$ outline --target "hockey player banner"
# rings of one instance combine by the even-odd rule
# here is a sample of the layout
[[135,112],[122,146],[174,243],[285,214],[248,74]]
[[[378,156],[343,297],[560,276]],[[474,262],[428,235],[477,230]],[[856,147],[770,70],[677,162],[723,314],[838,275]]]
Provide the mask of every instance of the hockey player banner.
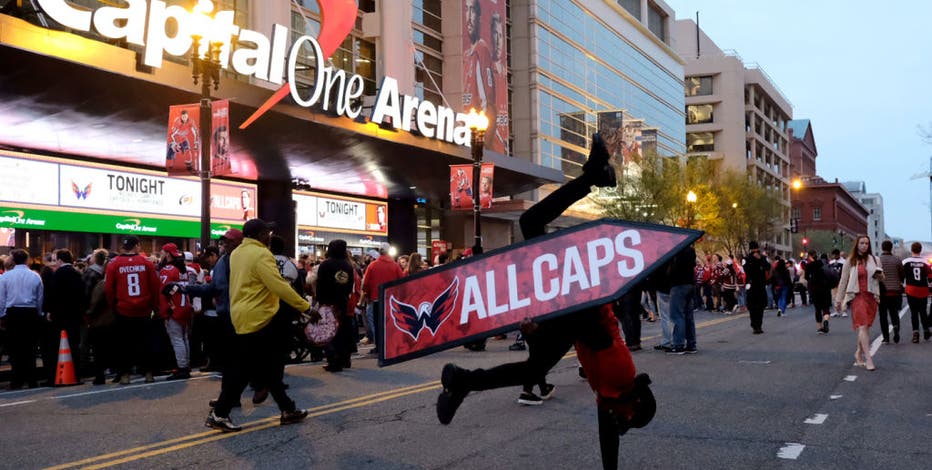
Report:
[[212,118],[211,125],[212,129],[211,136],[211,176],[222,176],[232,174],[232,169],[230,160],[231,154],[230,143],[229,104],[229,100],[218,100],[211,103],[212,113]]
[[200,108],[198,104],[189,104],[185,105],[170,105],[167,139],[166,170],[168,175],[175,176],[181,175],[185,176],[196,175],[198,171],[200,160],[200,140],[199,130]]
[[[472,210],[474,204],[473,199],[473,164],[461,164],[459,165],[450,165],[450,187],[451,209],[458,210]],[[480,195],[480,205],[484,210],[492,207],[494,174],[494,163],[482,163],[480,171],[479,187]]]
[[529,240],[385,284],[380,289],[377,326],[380,339],[379,366],[389,365],[454,347],[472,341],[516,329],[526,317],[538,321],[567,314],[613,301],[702,235],[702,231],[609,219],[602,219]]

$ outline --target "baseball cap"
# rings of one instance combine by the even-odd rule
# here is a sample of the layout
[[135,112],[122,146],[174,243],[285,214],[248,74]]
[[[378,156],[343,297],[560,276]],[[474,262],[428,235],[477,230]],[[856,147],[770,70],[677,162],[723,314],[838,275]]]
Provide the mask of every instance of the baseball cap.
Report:
[[221,239],[231,240],[235,241],[240,242],[242,241],[244,237],[243,232],[238,229],[232,228],[224,233],[220,238]]
[[247,220],[243,227],[242,232],[245,237],[251,238],[255,238],[264,232],[269,232],[275,227],[275,223],[267,222],[258,218]]
[[167,243],[162,246],[162,251],[167,253],[176,258],[180,258],[183,256],[178,249],[177,245],[173,243]]
[[135,247],[139,244],[139,238],[134,235],[128,235],[123,237],[121,241],[121,245],[124,250],[129,250]]
[[186,251],[182,253],[184,253],[184,258],[186,262],[192,262],[194,261],[194,257],[192,252]]
[[373,258],[378,258],[380,255],[379,251],[378,251],[374,249],[369,249],[371,250],[367,251],[367,255],[368,255]]

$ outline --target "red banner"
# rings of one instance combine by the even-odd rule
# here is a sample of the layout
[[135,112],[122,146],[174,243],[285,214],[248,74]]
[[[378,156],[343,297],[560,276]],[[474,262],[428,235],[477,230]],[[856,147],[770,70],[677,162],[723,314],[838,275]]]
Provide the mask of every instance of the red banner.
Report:
[[378,365],[385,366],[454,347],[481,338],[514,330],[525,317],[539,320],[563,315],[615,300],[682,249],[700,237],[701,231],[608,219],[602,219],[557,232],[385,284],[380,288],[378,324],[381,348]]
[[[451,210],[473,210],[473,164],[461,164],[459,165],[450,165],[450,186]],[[480,206],[484,209],[489,209],[492,205],[494,181],[494,163],[482,163],[480,171],[479,187],[480,195]]]
[[509,154],[508,143],[509,139],[508,108],[506,22],[507,24],[505,0],[464,0],[463,5],[463,60],[464,86],[462,102],[464,110],[474,109],[485,112],[491,123],[485,135],[485,148],[498,153]]
[[212,110],[211,167],[212,176],[220,176],[232,174],[232,170],[230,160],[231,155],[230,142],[229,105],[229,100],[218,100],[211,103]]
[[180,175],[185,176],[196,175],[200,165],[200,140],[199,129],[200,109],[198,104],[188,104],[186,105],[171,105],[169,114],[167,139],[166,170],[168,174],[173,176]]

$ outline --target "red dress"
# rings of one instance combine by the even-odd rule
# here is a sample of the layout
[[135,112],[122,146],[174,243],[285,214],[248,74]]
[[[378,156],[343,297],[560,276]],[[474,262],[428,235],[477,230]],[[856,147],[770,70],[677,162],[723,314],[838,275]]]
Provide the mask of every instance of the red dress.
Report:
[[878,308],[878,304],[873,294],[868,289],[868,283],[869,279],[865,264],[859,263],[857,268],[858,286],[858,292],[850,304],[852,315],[853,330],[857,330],[861,326],[871,327],[875,319]]

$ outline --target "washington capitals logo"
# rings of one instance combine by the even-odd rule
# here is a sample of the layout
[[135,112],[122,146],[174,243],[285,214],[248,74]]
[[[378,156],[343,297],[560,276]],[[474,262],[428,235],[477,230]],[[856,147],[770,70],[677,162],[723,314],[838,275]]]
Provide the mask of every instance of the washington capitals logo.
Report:
[[82,188],[72,180],[72,189],[77,199],[84,199],[86,200],[91,191],[92,183],[89,183]]
[[451,315],[458,296],[459,279],[455,278],[451,284],[432,302],[422,302],[416,307],[397,300],[393,295],[390,299],[391,315],[394,324],[397,329],[410,336],[417,341],[422,330],[426,328],[435,336],[439,328]]

